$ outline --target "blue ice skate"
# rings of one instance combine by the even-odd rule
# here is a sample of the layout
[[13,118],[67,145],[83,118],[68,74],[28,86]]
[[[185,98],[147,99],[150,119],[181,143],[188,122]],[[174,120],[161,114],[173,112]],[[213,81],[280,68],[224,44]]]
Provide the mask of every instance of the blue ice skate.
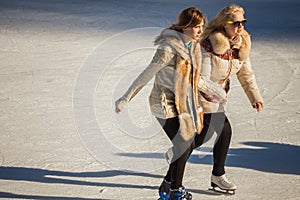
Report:
[[157,200],[168,200],[169,198],[169,192],[171,184],[172,183],[168,182],[164,179],[159,188],[159,199]]

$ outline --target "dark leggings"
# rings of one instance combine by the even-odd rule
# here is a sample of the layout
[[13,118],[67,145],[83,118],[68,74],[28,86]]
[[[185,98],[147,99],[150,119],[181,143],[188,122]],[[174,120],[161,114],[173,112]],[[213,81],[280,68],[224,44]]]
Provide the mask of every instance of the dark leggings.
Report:
[[226,115],[222,112],[223,113],[204,114],[204,127],[200,135],[197,134],[195,137],[195,143],[194,148],[196,148],[200,146],[211,138],[215,132],[217,133],[217,137],[216,142],[213,149],[213,157],[214,161],[212,174],[216,176],[220,176],[226,173],[224,168],[227,155],[231,139],[232,131],[230,123]]
[[167,135],[172,142],[174,151],[181,152],[179,157],[169,165],[168,171],[165,177],[166,180],[171,182],[171,188],[176,189],[182,186],[182,182],[186,163],[193,150],[209,140],[213,135],[215,131],[217,134],[217,141],[214,146],[213,152],[214,162],[212,174],[216,176],[220,176],[225,174],[224,166],[230,143],[232,132],[230,124],[225,114],[226,113],[215,113],[211,114],[204,114],[204,127],[201,134],[195,136],[194,140],[190,142],[186,142],[175,137],[177,135],[179,128],[179,124],[178,117],[167,119],[161,119],[157,118]]

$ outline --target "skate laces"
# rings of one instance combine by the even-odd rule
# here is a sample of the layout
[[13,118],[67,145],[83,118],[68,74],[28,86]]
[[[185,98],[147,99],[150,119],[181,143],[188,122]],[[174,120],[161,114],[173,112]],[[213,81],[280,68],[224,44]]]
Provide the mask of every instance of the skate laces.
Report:
[[180,187],[177,191],[176,189],[175,195],[176,199],[178,197],[180,197],[181,200],[187,200],[188,198],[188,193],[185,188],[186,187]]
[[226,183],[231,184],[231,183],[228,178],[227,178],[225,174],[220,177],[222,181]]
[[165,178],[159,188],[159,195],[161,200],[168,200],[169,198],[169,193],[170,185],[171,183],[167,181],[166,180]]
[[187,193],[185,187],[183,186],[179,188],[179,192],[183,194],[186,194]]

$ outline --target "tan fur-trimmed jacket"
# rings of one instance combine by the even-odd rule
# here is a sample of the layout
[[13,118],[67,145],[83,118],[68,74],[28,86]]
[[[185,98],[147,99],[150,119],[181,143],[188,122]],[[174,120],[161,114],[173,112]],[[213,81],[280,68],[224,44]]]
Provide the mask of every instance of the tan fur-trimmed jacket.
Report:
[[188,140],[192,138],[195,132],[195,130],[200,133],[203,125],[203,110],[199,103],[199,96],[198,89],[200,85],[207,93],[216,93],[220,96],[226,96],[226,94],[222,88],[217,85],[211,85],[200,79],[201,51],[199,43],[191,39],[192,44],[189,51],[186,47],[183,41],[184,34],[166,28],[155,40],[155,44],[159,45],[155,54],[150,64],[137,78],[122,97],[116,101],[115,106],[121,110],[127,102],[128,102],[155,76],[154,84],[149,98],[150,108],[153,115],[159,118],[172,118],[177,116],[179,117],[181,134],[184,140]]
[[[221,85],[233,75],[237,75],[237,77],[249,100],[251,104],[259,102],[263,103],[263,100],[259,91],[256,81],[254,73],[252,69],[249,57],[251,48],[251,41],[250,36],[245,30],[240,37],[236,37],[234,41],[230,41],[226,36],[224,32],[215,32],[209,36],[209,38],[201,42],[202,52],[202,61],[201,77],[204,79],[209,80]],[[205,113],[224,112],[225,108],[224,107],[226,102],[213,103],[206,100],[205,98],[201,97],[200,99]]]

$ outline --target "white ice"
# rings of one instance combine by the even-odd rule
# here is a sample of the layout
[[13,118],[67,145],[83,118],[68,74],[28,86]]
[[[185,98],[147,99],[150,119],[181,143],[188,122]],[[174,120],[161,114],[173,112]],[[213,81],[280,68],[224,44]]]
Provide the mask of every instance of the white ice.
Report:
[[227,111],[233,130],[232,142],[226,165],[226,172],[230,180],[237,184],[238,189],[234,197],[209,192],[212,157],[211,150],[212,140],[193,153],[186,167],[184,185],[193,193],[194,199],[234,199],[265,200],[300,199],[300,92],[299,88],[300,82],[300,20],[299,16],[300,2],[296,0],[209,1],[125,0],[120,1],[88,0],[55,0],[51,1],[33,0],[1,0],[0,5],[0,126],[1,130],[0,151],[0,199],[7,199],[143,199],[158,199],[157,189],[167,169],[167,164],[163,155],[171,144],[150,113],[147,98],[151,89],[151,82],[128,104],[124,112],[117,116],[113,111],[114,102],[125,90],[134,79],[148,64],[155,50],[152,42],[161,29],[175,23],[177,15],[182,9],[191,6],[197,6],[211,19],[219,10],[233,2],[240,4],[245,8],[248,21],[246,28],[252,35],[252,47],[251,60],[265,104],[263,111],[259,114],[251,107],[237,80],[233,79],[233,86],[230,93]]

